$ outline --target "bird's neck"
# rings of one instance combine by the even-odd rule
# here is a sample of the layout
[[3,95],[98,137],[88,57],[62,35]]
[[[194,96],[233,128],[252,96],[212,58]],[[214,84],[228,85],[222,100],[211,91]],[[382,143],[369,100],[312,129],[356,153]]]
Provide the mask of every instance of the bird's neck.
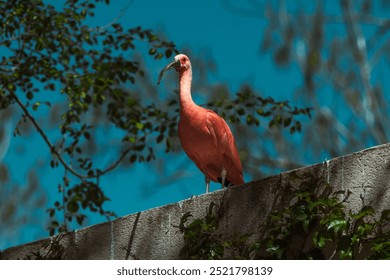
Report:
[[181,110],[185,110],[185,109],[195,105],[192,99],[191,92],[192,72],[191,68],[189,68],[185,70],[180,72],[179,74],[180,86],[179,84],[180,94],[180,100]]

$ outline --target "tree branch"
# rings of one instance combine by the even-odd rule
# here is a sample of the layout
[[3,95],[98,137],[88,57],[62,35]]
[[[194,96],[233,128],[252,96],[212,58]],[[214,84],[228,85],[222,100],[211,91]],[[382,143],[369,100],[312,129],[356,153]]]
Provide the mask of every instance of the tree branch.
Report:
[[374,89],[371,82],[371,73],[372,67],[369,62],[367,51],[366,39],[359,24],[353,19],[350,1],[346,0],[342,6],[346,25],[346,30],[349,38],[349,42],[355,54],[357,63],[359,67],[359,71],[365,93],[363,96],[364,118],[368,126],[378,143],[383,143],[387,142],[387,137],[380,129],[374,129],[378,121],[377,114],[375,114],[375,110],[379,107],[376,101],[374,93]]
[[16,102],[23,111],[25,115],[26,115],[48,146],[50,150],[51,154],[55,155],[64,167],[64,168],[77,177],[82,178],[87,178],[89,177],[81,174],[80,174],[71,168],[65,161],[55,148],[44,132],[38,124],[35,119],[29,112],[26,107],[17,96],[14,92],[13,97]]
[[22,110],[27,118],[28,118],[41,136],[49,148],[52,155],[56,156],[65,169],[65,170],[69,172],[80,179],[84,179],[99,178],[99,176],[103,175],[111,171],[117,167],[131,150],[133,149],[134,145],[130,147],[123,151],[120,157],[110,165],[103,170],[99,170],[95,173],[90,175],[88,174],[82,174],[76,171],[68,164],[66,162],[61,155],[56,149],[49,139],[45,133],[36,121],[35,119],[30,113],[25,105],[20,100],[15,93],[11,93],[13,98]]
[[128,8],[132,5],[134,1],[132,0],[130,0],[126,5],[126,6],[121,9],[119,15],[110,22],[105,25],[101,27],[94,29],[100,32],[104,31],[109,27],[116,23],[119,19],[123,17]]

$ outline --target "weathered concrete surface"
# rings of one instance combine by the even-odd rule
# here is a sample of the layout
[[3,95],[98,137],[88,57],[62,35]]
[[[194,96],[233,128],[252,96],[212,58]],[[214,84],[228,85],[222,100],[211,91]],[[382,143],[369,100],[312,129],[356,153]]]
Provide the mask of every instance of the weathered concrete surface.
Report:
[[[269,212],[285,204],[286,197],[293,197],[290,178],[294,174],[312,174],[316,176],[322,176],[337,190],[351,191],[347,202],[349,207],[353,212],[358,210],[362,207],[363,203],[371,205],[377,210],[390,209],[390,144],[386,144],[318,164],[286,172],[261,180],[251,182],[244,185],[194,197],[180,202],[122,217],[113,221],[83,228],[63,236],[60,242],[65,249],[61,258],[70,259],[178,259],[180,250],[183,245],[183,237],[177,228],[184,213],[189,212],[196,218],[204,216],[211,202],[222,205],[224,213],[220,223],[220,230],[233,236],[248,233],[255,233],[260,231],[259,227],[265,220]],[[23,259],[37,252],[45,253],[45,249],[52,239],[46,239],[19,246],[13,247],[1,252],[0,259]]]

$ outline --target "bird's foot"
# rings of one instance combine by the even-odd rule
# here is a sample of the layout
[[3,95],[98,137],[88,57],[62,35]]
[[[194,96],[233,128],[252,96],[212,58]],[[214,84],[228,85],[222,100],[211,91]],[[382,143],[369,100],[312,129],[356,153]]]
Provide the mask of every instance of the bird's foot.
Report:
[[222,188],[221,186],[222,190],[225,185],[227,172],[225,168],[223,168],[221,172],[221,182]]

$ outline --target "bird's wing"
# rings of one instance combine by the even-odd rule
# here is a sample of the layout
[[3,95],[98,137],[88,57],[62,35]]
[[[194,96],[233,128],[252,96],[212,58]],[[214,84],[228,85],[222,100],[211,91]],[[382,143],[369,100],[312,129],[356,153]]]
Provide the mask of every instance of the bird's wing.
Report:
[[214,143],[217,148],[219,152],[223,157],[226,165],[227,174],[228,178],[230,172],[230,175],[235,177],[234,184],[239,184],[244,183],[242,176],[242,167],[238,152],[236,146],[235,140],[231,131],[225,120],[212,110],[208,110],[206,114],[206,124],[209,131],[213,138]]

